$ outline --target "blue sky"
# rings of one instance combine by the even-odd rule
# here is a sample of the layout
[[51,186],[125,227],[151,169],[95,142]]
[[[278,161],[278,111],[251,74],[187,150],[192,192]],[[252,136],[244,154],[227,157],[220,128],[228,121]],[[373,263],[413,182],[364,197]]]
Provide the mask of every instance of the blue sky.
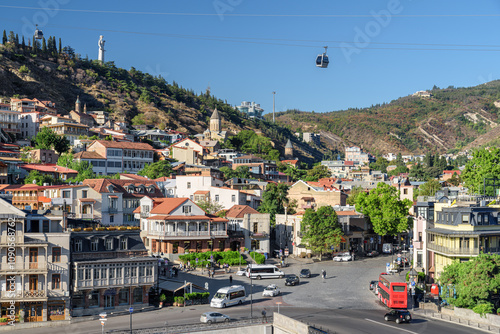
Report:
[[[260,103],[267,113],[272,111],[272,91],[276,91],[276,112],[293,108],[307,111],[326,112],[387,102],[436,85],[440,87],[460,87],[473,86],[499,78],[498,60],[500,55],[500,2],[496,0],[463,1],[391,0],[340,1],[244,0],[139,1],[50,0],[24,1],[0,0],[0,29],[11,30],[28,37],[37,22],[46,34],[61,37],[64,45],[71,45],[81,56],[97,59],[99,34],[106,40],[106,59],[127,70],[132,66],[142,71],[165,77],[168,82],[174,81],[199,93],[210,86],[212,94],[237,106],[244,100]],[[328,45],[330,64],[326,70],[315,67],[315,57]]]

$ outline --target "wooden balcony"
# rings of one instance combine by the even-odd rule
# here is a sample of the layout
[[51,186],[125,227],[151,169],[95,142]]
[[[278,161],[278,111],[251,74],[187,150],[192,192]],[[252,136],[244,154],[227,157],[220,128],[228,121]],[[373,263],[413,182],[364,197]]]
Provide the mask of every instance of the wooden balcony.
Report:
[[29,262],[17,262],[13,263],[0,263],[0,272],[19,272],[32,273],[46,273],[48,270],[48,266],[46,262],[35,262],[37,263]]
[[14,290],[16,291],[1,291],[1,299],[5,301],[6,300],[15,300],[40,301],[47,300],[47,296],[45,291],[44,290],[40,290],[24,291]]
[[155,276],[130,277],[108,278],[97,279],[83,280],[77,279],[75,283],[75,290],[84,289],[89,289],[115,287],[123,286],[140,285],[151,285],[156,283],[154,277]]

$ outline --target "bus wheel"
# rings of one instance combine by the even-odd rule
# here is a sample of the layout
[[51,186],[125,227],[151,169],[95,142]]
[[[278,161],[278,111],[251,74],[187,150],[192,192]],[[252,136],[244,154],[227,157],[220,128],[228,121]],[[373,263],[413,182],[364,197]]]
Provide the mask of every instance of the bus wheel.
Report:
[[238,303],[240,306],[242,304],[242,300],[239,300]]
[[279,278],[282,279],[283,277],[283,275],[280,275]]
[[226,308],[226,304],[223,304],[222,307],[225,308]]
[[261,280],[261,276],[259,274],[256,278],[259,280]]

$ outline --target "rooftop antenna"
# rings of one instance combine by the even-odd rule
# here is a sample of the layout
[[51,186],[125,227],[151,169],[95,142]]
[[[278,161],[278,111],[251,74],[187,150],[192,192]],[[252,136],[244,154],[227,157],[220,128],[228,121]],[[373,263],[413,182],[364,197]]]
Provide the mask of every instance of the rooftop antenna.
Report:
[[273,123],[275,123],[275,96],[276,92],[274,91],[272,92],[273,96]]

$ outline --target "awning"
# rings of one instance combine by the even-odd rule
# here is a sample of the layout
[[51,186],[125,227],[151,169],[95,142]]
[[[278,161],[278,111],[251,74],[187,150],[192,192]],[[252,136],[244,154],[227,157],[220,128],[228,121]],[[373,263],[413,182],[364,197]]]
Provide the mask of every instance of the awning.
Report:
[[306,201],[310,201],[314,200],[314,197],[302,197],[301,199]]
[[47,203],[51,203],[51,199],[44,196],[38,196],[38,201],[40,202]]
[[341,242],[346,242],[346,240],[343,236],[341,238]]
[[431,272],[434,273],[435,271],[435,267],[433,266],[431,266],[428,271],[430,274]]
[[116,195],[111,195],[107,197],[111,198],[118,198],[118,196]]
[[82,202],[90,202],[95,203],[96,201],[95,199],[87,198],[80,198],[79,201]]

